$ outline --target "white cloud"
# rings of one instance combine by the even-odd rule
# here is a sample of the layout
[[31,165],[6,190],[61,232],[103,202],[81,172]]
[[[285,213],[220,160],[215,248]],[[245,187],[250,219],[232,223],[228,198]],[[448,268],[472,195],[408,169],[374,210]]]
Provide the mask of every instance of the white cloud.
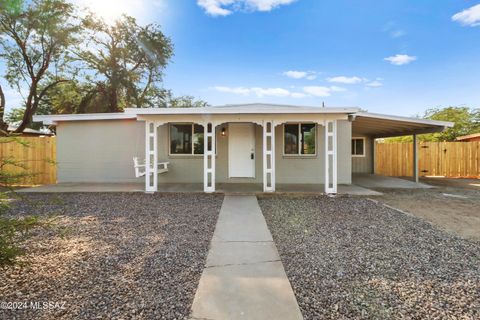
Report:
[[232,11],[224,8],[222,7],[230,5],[236,1],[234,0],[197,0],[197,4],[204,9],[207,14],[214,16],[226,16],[232,13]]
[[288,77],[296,79],[300,79],[305,77],[307,76],[307,72],[301,71],[287,71],[282,74]]
[[303,87],[304,92],[312,96],[321,97],[326,97],[330,96],[332,92],[336,92],[345,91],[346,89],[339,87],[333,86],[329,87],[321,86],[305,86],[307,87]]
[[282,5],[287,5],[292,3],[297,0],[197,0],[197,4],[204,9],[207,14],[214,16],[226,16],[231,14],[235,11],[261,11],[263,12],[270,11]]
[[374,81],[369,82],[365,85],[368,87],[376,88],[384,86],[383,85],[383,83],[378,80],[374,80]]
[[417,58],[417,57],[404,54],[397,54],[397,55],[384,58],[384,60],[388,61],[392,64],[395,65],[399,65],[397,66],[408,64],[418,59]]
[[346,89],[341,87],[335,86],[324,87],[322,86],[308,86],[302,87],[302,92],[296,91],[292,91],[284,88],[276,87],[267,88],[259,87],[241,87],[217,86],[210,88],[219,92],[234,94],[246,96],[255,96],[260,98],[267,97],[280,97],[303,98],[310,96],[319,97],[325,97],[329,96],[334,92],[339,92],[346,91]]
[[250,90],[254,93],[260,98],[266,96],[282,97],[286,97],[291,95],[290,91],[286,89],[280,88],[268,88],[254,87]]
[[282,97],[293,96],[289,90],[282,88],[271,88],[253,87],[247,88],[249,87],[234,87],[220,86],[216,86],[211,89],[221,92],[247,96],[251,95],[255,95],[261,98],[267,96]]
[[335,86],[331,86],[330,89],[333,92],[341,92],[346,91],[346,89],[341,87]]
[[308,96],[304,93],[298,92],[293,92],[292,94],[291,92],[291,97],[294,98],[304,98]]
[[214,86],[213,89],[220,92],[237,94],[240,95],[249,95],[251,91],[250,90],[249,88],[241,87],[234,87],[218,86]]
[[460,12],[459,12],[452,16],[452,21],[459,22],[461,25],[466,26],[472,26],[470,27],[479,26],[480,24],[480,4],[471,7]]
[[351,84],[355,84],[360,83],[364,81],[365,80],[361,78],[356,76],[349,77],[343,76],[339,76],[335,77],[327,78],[327,81],[333,83]]
[[317,77],[315,72],[311,71],[287,71],[282,73],[284,74],[282,75],[295,79],[302,79],[304,78],[308,80],[313,80]]

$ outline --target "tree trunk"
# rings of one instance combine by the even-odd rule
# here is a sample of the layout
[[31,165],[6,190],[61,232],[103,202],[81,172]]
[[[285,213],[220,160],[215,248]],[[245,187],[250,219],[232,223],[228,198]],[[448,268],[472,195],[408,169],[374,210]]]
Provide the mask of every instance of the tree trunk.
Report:
[[5,96],[3,90],[1,86],[0,87],[0,136],[3,136],[8,134],[7,129],[8,129],[8,125],[4,120],[4,116],[6,104]]
[[118,90],[116,84],[110,84],[109,93],[109,108],[108,112],[118,112]]
[[37,103],[35,102],[36,90],[36,85],[35,83],[31,85],[31,88],[25,104],[25,111],[21,122],[19,126],[16,128],[15,133],[22,133],[27,126],[32,122],[32,117],[36,110],[36,106],[38,106],[38,101]]

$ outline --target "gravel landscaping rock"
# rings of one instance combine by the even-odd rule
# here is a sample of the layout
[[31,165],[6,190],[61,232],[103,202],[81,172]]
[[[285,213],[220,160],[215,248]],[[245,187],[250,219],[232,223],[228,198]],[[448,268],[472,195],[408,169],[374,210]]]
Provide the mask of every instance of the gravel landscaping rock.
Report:
[[308,197],[302,198],[264,197],[259,202],[276,244],[286,271],[305,319],[476,319],[480,318],[480,242],[460,238],[445,232],[418,218],[404,214],[367,199],[348,197]]
[[223,197],[215,195],[193,194],[92,193],[66,193],[62,194],[26,194],[27,201],[18,201],[11,211],[11,215],[39,214],[44,220],[53,215],[53,227],[37,230],[27,243],[28,253],[22,260],[24,264],[0,271],[0,302],[34,302],[47,303],[58,303],[44,310],[30,306],[21,310],[0,310],[0,318],[19,319],[183,319],[189,316],[192,301],[203,269]]

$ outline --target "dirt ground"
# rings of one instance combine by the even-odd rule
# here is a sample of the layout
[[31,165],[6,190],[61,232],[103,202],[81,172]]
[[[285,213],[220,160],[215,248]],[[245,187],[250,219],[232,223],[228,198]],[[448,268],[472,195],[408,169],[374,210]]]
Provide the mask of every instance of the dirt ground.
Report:
[[385,194],[374,198],[389,205],[413,214],[430,222],[449,232],[468,238],[476,239],[480,239],[480,179],[460,179],[438,178],[422,178],[421,182],[435,186],[437,188],[427,189],[375,189]]

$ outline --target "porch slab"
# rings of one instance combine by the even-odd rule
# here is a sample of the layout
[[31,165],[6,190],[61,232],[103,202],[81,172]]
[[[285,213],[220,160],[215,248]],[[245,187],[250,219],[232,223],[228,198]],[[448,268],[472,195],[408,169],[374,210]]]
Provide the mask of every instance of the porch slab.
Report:
[[[18,189],[18,192],[58,193],[79,192],[144,192],[145,188],[144,183],[62,183]],[[218,183],[216,192],[232,195],[250,195],[263,194],[263,185],[251,183]],[[276,189],[276,194],[307,194],[318,195],[324,193],[324,188],[322,184],[277,184]],[[203,192],[203,183],[168,183],[164,184],[160,183],[158,187],[158,192],[171,192],[180,193],[185,192],[189,193],[194,192]],[[381,195],[381,193],[364,187],[351,184],[353,185],[338,185],[338,194],[361,195],[370,196],[377,195]]]
[[[303,319],[292,288],[286,275],[276,247],[255,196],[228,196],[224,199],[211,244],[206,266],[202,274],[192,306],[191,319],[209,319],[213,320],[230,319]],[[257,225],[252,231],[253,224]]]
[[411,189],[434,188],[434,187],[427,184],[421,183],[416,183],[416,182],[394,177],[384,176],[372,174],[352,174],[352,182],[353,184],[367,188],[388,188]]
[[61,183],[48,185],[44,185],[27,188],[18,189],[17,192],[22,192],[29,193],[33,192],[44,193],[58,193],[81,192],[144,192],[145,188],[145,183],[75,183]]

